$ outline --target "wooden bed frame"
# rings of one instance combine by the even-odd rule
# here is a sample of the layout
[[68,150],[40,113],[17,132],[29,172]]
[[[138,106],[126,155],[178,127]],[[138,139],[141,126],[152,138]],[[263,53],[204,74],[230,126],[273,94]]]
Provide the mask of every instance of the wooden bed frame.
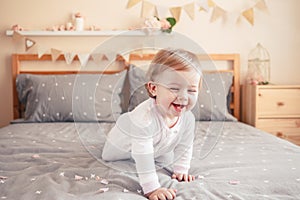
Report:
[[[128,63],[121,57],[117,57],[115,61],[123,62],[124,68],[120,70],[102,71],[89,71],[76,70],[58,71],[54,69],[49,70],[45,71],[32,71],[22,70],[21,66],[21,62],[26,61],[51,61],[52,59],[51,54],[46,54],[39,58],[37,54],[13,54],[12,57],[13,93],[13,113],[14,119],[20,118],[20,112],[22,108],[19,104],[18,97],[16,89],[16,78],[18,74],[26,73],[37,74],[70,74],[87,73],[91,74],[96,73],[100,73],[109,74],[116,73],[128,68]],[[239,78],[240,60],[239,54],[211,54],[207,55],[200,55],[198,56],[200,60],[226,61],[232,62],[232,69],[226,70],[216,70],[219,71],[227,71],[233,73],[233,85],[231,89],[232,96],[230,104],[230,108],[234,116],[239,120],[240,118],[240,82]],[[130,54],[129,58],[129,62],[135,60],[152,60],[155,54],[146,54],[142,55],[138,54]],[[60,61],[64,61],[65,59],[63,55],[60,55],[57,60]],[[73,60],[78,60],[77,56]]]

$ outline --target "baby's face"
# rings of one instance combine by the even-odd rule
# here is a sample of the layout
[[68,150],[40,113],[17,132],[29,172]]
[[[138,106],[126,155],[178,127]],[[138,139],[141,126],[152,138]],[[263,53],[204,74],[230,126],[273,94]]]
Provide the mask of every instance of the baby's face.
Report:
[[201,77],[199,73],[192,69],[188,71],[176,71],[172,69],[167,69],[161,74],[155,82],[156,86],[155,94],[156,98],[156,102],[159,106],[159,108],[162,114],[167,117],[172,118],[180,116],[184,111],[190,110],[194,107],[197,101],[200,79]]

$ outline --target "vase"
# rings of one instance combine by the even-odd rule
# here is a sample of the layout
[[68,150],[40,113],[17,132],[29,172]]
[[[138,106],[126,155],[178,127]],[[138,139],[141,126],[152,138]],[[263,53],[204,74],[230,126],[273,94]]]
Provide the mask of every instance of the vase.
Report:
[[83,31],[84,29],[84,19],[81,17],[76,17],[75,20],[75,25],[76,31]]

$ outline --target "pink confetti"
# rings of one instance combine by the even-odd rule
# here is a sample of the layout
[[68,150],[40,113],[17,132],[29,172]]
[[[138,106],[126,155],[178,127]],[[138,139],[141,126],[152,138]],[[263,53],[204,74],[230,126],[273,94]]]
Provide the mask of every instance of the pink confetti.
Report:
[[130,191],[124,188],[123,191],[124,193],[128,193]]
[[101,188],[96,192],[101,193],[103,193],[109,191],[109,188]]
[[105,185],[109,184],[107,183],[109,182],[105,179],[102,179],[100,182]]
[[230,179],[229,184],[234,185],[236,185],[240,183],[240,181],[238,180],[231,180]]
[[39,190],[34,193],[38,194],[41,194],[43,192]]
[[76,175],[75,176],[75,180],[82,180],[84,178],[82,176]]
[[198,174],[197,179],[204,179],[204,176],[200,175],[199,176]]
[[33,157],[31,158],[40,158],[39,154],[35,154],[31,156]]
[[90,177],[92,179],[96,178],[95,177],[95,174],[91,174]]

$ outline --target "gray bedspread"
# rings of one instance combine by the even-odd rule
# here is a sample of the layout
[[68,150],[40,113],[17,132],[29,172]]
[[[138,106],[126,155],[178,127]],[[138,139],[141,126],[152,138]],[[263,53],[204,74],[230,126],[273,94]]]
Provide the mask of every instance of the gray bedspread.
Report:
[[[116,199],[125,200],[146,199],[142,196],[137,176],[134,172],[134,163],[127,160],[110,163],[103,162],[100,158],[102,147],[105,141],[105,135],[114,124],[107,123],[21,123],[10,125],[0,129],[0,199],[24,200],[47,199],[55,200],[82,199],[107,199],[111,200]],[[180,200],[185,199],[199,200],[212,199],[247,199],[251,200],[262,199],[300,199],[300,147],[238,122],[197,122],[197,128],[194,146],[194,152],[190,172],[198,178],[194,182],[186,183],[170,179],[170,168],[158,169],[159,180],[164,187],[172,187],[178,190],[176,199]]]

